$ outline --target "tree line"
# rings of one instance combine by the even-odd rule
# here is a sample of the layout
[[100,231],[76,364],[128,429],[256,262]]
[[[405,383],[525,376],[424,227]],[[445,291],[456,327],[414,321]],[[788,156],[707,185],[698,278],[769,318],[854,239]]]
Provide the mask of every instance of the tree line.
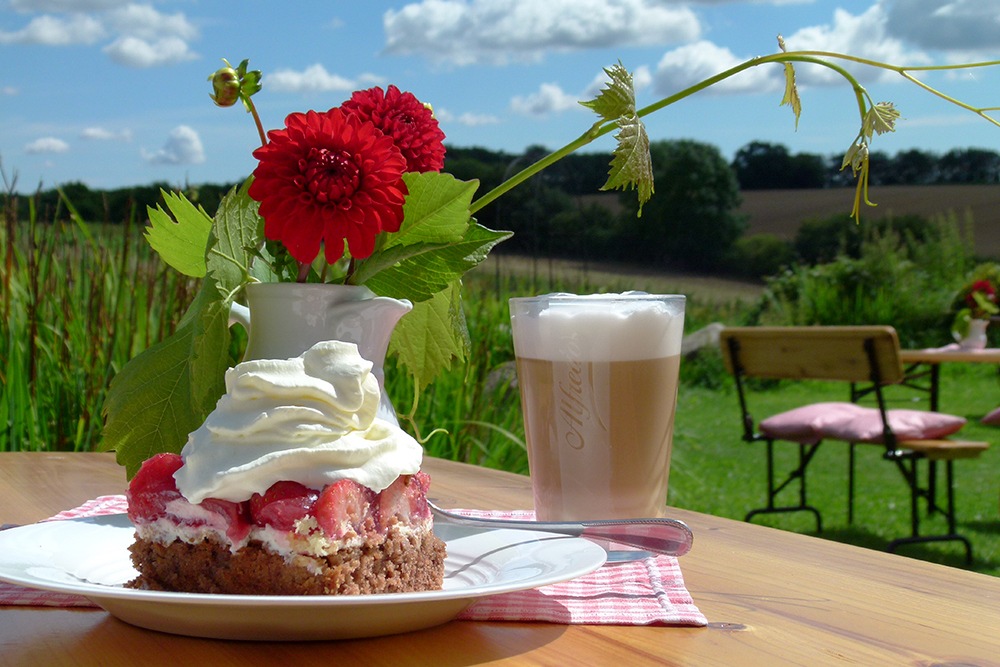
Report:
[[[754,141],[739,149],[732,161],[727,161],[715,146],[691,140],[656,141],[651,145],[656,191],[639,216],[634,192],[597,196],[607,177],[610,153],[579,153],[568,156],[477,213],[479,222],[490,228],[514,231],[514,236],[499,249],[533,255],[630,262],[652,266],[735,272],[766,271],[788,255],[770,246],[756,253],[767,262],[761,267],[739,253],[748,222],[739,212],[741,190],[845,187],[854,183],[850,169],[841,170],[842,157],[790,152],[784,145]],[[109,190],[94,190],[81,183],[69,183],[56,190],[40,191],[31,196],[40,221],[65,218],[68,202],[85,222],[145,222],[147,207],[162,203],[161,191],[181,190],[210,214],[235,183],[209,184],[179,188],[163,183]],[[941,155],[912,149],[895,154],[872,153],[870,182],[874,185],[987,184],[1000,182],[1000,153],[982,149],[954,149]],[[531,146],[521,155],[475,147],[448,147],[445,170],[464,180],[479,179],[481,195],[550,151],[542,146]],[[23,220],[28,215],[27,196],[18,203]]]
[[[991,184],[1000,183],[1000,154],[994,151],[976,148],[954,148],[942,154],[914,149],[901,151],[891,156],[886,152],[874,151],[870,155],[871,170],[870,181],[871,185]],[[849,186],[853,180],[850,169],[842,170],[843,155],[825,157],[817,154],[805,153],[792,154],[784,145],[752,141],[737,152],[731,164],[742,190],[814,188]]]
[[[755,141],[739,149],[730,163],[740,190],[829,188],[853,185],[851,171],[841,169],[842,155],[826,156],[810,153],[792,153],[785,145]],[[986,149],[956,148],[942,154],[914,149],[892,155],[877,151],[872,153],[870,183],[876,185],[986,184],[1000,183],[1000,153]],[[183,187],[163,182],[105,190],[92,189],[81,182],[70,182],[59,188],[85,221],[119,223],[134,214],[145,220],[145,207],[162,202],[161,191],[182,191],[212,214],[221,199],[236,183],[209,183]],[[597,193],[607,177],[610,153],[573,153],[537,176],[525,189],[530,193],[511,203],[516,197],[508,195],[502,204],[516,209],[528,206],[531,199],[558,200],[560,195],[581,196]],[[448,147],[445,169],[461,179],[479,178],[481,194],[528,164],[548,154],[548,148],[535,145],[518,154],[482,148]],[[33,193],[37,210],[52,213],[62,208],[57,188],[51,188]],[[20,197],[22,218],[28,214],[27,197]],[[533,204],[542,209],[550,207],[543,201]]]

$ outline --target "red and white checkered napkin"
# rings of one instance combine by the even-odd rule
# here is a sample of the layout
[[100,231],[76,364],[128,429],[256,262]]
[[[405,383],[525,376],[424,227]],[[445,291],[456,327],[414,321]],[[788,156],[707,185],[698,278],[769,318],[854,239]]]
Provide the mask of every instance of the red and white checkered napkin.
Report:
[[[685,586],[677,559],[668,555],[631,562],[605,565],[594,572],[571,581],[530,590],[496,595],[477,601],[457,617],[462,620],[491,621],[537,621],[564,624],[671,625],[704,626],[708,621],[695,605]],[[0,605],[17,605],[63,607],[95,607],[93,603],[81,596],[27,588],[0,581]],[[124,513],[127,507],[124,495],[100,496],[76,508],[59,513],[49,520],[56,520]],[[457,510],[468,515],[481,517],[532,520],[533,512],[496,512]]]
[[[593,572],[570,581],[529,590],[495,595],[476,602],[459,615],[460,620],[491,621],[538,621],[562,624],[665,625],[706,626],[708,621],[695,604],[685,586],[677,557],[657,556],[636,561],[607,564]],[[534,513],[529,511],[491,512],[467,510],[453,510],[469,516],[523,520],[534,520]]]
[[[16,605],[62,607],[95,607],[96,605],[84,597],[76,595],[28,588],[0,581],[0,606],[9,605]],[[61,512],[48,520],[58,520],[123,513],[128,509],[124,495],[109,495],[90,500],[78,507]]]

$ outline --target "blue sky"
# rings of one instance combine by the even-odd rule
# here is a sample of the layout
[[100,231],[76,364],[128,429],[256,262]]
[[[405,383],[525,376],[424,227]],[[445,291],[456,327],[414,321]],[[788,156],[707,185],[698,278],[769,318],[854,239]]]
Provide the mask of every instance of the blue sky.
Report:
[[[238,181],[252,171],[257,137],[250,117],[239,108],[219,109],[210,102],[207,78],[227,57],[234,64],[245,58],[264,73],[264,90],[255,97],[266,129],[280,127],[286,113],[338,106],[354,89],[394,84],[433,104],[450,144],[520,152],[532,144],[555,149],[583,134],[594,118],[576,102],[592,94],[604,68],[620,60],[635,76],[640,107],[746,59],[776,51],[779,32],[790,50],[823,49],[909,66],[1000,59],[1000,8],[982,0],[721,0],[453,0],[237,2],[198,0],[0,0],[0,162],[22,193],[78,180],[97,189],[165,181],[174,185]],[[803,110],[797,129],[790,109],[778,106],[784,89],[780,66],[760,67],[657,113],[646,121],[652,140],[693,138],[717,146],[728,160],[751,140],[784,144],[793,152],[842,155],[859,131],[857,108],[848,87],[818,67],[797,67]],[[893,101],[903,116],[896,133],[875,138],[873,149],[892,153],[911,148],[942,153],[954,147],[1000,150],[1000,128],[922,91],[896,74],[857,70],[874,99]],[[922,74],[924,81],[974,106],[1000,106],[1000,69]],[[591,150],[612,150],[608,137],[592,145]]]

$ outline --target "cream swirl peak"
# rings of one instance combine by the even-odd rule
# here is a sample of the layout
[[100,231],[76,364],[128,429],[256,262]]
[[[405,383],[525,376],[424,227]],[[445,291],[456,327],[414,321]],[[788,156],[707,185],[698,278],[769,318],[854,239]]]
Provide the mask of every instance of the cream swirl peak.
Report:
[[210,497],[238,502],[265,491],[277,481],[292,480],[316,489],[347,477],[378,492],[389,486],[399,475],[418,473],[422,457],[422,447],[398,426],[376,417],[381,392],[370,363],[359,355],[355,344],[336,341],[319,342],[298,357],[281,360],[257,360],[240,363],[226,372],[226,392],[202,426],[191,434],[181,453],[185,464],[174,474],[179,491],[193,504]]

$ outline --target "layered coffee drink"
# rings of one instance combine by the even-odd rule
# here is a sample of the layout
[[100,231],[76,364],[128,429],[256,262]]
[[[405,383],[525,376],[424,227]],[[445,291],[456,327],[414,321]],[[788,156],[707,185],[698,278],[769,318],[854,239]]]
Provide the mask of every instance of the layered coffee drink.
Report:
[[536,513],[540,520],[571,520],[662,516],[666,500],[683,326],[684,297],[628,293],[620,295],[551,295],[530,299],[511,299],[515,351]]

